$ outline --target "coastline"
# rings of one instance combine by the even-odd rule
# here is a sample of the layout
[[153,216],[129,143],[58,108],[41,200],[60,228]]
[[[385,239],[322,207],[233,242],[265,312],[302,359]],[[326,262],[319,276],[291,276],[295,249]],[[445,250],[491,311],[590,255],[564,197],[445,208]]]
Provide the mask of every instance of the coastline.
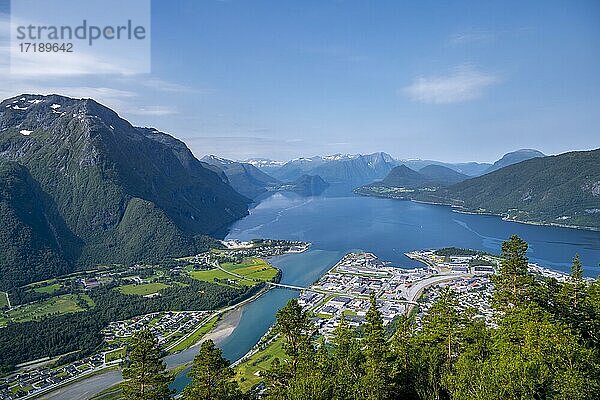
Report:
[[409,197],[399,196],[401,197],[388,196],[354,191],[354,193],[360,196],[385,199],[409,201],[417,203],[441,206],[446,206],[451,208],[453,212],[464,214],[477,215],[486,215],[498,217],[507,222],[512,222],[530,225],[556,227],[581,230],[585,231],[600,232],[600,228],[596,227],[582,226],[548,222],[532,221],[528,221],[508,218],[508,215],[501,213],[488,212],[482,211],[475,211],[447,203],[422,200],[413,199]]

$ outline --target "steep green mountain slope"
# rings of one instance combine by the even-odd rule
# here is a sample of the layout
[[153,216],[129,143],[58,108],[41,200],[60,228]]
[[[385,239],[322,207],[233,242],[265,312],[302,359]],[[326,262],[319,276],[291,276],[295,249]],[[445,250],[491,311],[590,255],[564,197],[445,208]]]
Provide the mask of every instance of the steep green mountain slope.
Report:
[[382,181],[356,189],[358,194],[392,198],[411,199],[452,205],[467,211],[499,214],[509,219],[518,221],[595,228],[600,228],[600,148],[596,150],[564,153],[556,156],[538,157],[507,166],[491,173],[433,191],[429,188],[424,188],[419,174],[406,168],[402,170],[395,169]]
[[74,259],[78,256],[82,243],[71,233],[57,212],[52,201],[47,194],[43,193],[38,184],[31,176],[25,167],[13,162],[0,161],[0,212],[2,223],[0,227],[0,288],[4,289],[53,276],[63,274],[71,271]]
[[[167,256],[185,254],[195,250],[200,235],[214,233],[247,213],[247,200],[232,189],[219,174],[194,158],[182,142],[160,133],[149,139],[150,132],[134,127],[111,110],[89,99],[78,100],[60,96],[23,95],[0,102],[0,160],[12,161],[27,167],[31,175],[56,206],[56,210],[68,227],[84,244],[76,263],[80,265],[110,262],[127,263]],[[22,259],[15,268],[29,269]]]
[[454,202],[470,210],[479,210],[506,215],[510,218],[525,221],[535,221],[547,223],[557,223],[577,226],[600,227],[600,149],[591,151],[571,152],[555,156],[535,158],[505,167],[488,174],[462,182],[449,188],[445,196]]

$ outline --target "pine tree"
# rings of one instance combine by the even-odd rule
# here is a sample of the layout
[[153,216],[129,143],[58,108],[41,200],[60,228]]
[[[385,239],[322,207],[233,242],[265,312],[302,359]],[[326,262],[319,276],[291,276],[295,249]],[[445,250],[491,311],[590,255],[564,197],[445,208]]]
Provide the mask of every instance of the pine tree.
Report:
[[202,343],[200,350],[195,357],[189,376],[192,382],[183,390],[183,398],[187,400],[231,400],[240,399],[242,395],[237,382],[234,379],[234,372],[229,366],[229,362],[222,357],[221,350],[215,346],[212,340],[208,340]]
[[416,397],[414,390],[414,381],[411,375],[411,364],[413,356],[413,351],[411,345],[411,341],[415,335],[414,318],[409,318],[405,316],[401,316],[396,323],[396,330],[392,336],[391,345],[391,349],[393,356],[393,361],[391,374],[394,387],[394,393],[402,393],[404,398],[411,398]]
[[494,303],[497,308],[503,311],[507,311],[525,303],[529,296],[533,280],[532,276],[528,274],[528,258],[525,256],[529,245],[515,234],[509,240],[502,243],[502,259],[499,272],[493,276],[493,281],[495,286],[494,297]]
[[333,346],[332,350],[333,354],[332,366],[333,382],[333,395],[336,400],[354,400],[358,389],[358,385],[364,374],[364,355],[361,350],[361,344],[358,340],[355,330],[351,329],[343,316],[339,325],[334,332]]
[[160,400],[169,399],[171,394],[169,387],[172,377],[166,372],[166,366],[162,360],[162,352],[154,335],[148,330],[142,330],[133,336],[127,348],[127,357],[126,366],[123,370],[123,376],[125,380],[123,384],[123,398],[130,400]]
[[433,399],[446,398],[448,394],[442,378],[447,374],[452,373],[452,367],[458,355],[463,321],[457,310],[458,302],[454,293],[449,289],[445,289],[433,304],[423,319],[422,331],[417,335],[413,341],[417,353],[415,377],[418,381],[416,390],[420,397],[426,399]]
[[389,350],[381,313],[378,309],[375,296],[371,292],[370,303],[370,307],[365,316],[366,320],[363,340],[365,359],[365,373],[361,387],[365,399],[374,400],[380,400],[389,398],[391,387],[389,356]]
[[573,260],[571,271],[570,282],[573,288],[573,300],[572,304],[575,309],[577,308],[581,300],[581,296],[582,286],[584,286],[583,277],[583,268],[578,254],[576,254]]
[[284,339],[284,343],[283,347],[287,355],[290,359],[290,367],[292,376],[294,376],[297,370],[303,348],[307,350],[310,346],[310,340],[313,328],[309,319],[306,313],[298,303],[297,299],[291,299],[282,309],[277,312],[276,317],[276,322],[274,332],[281,335]]

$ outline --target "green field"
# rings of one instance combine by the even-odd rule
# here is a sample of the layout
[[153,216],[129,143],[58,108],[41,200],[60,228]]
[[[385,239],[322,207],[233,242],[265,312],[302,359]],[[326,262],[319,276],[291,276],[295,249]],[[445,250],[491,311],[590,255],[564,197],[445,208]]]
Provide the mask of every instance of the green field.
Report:
[[[245,260],[243,263],[225,263],[220,266],[232,275],[226,272],[218,269],[204,270],[194,270],[190,272],[190,277],[195,279],[214,283],[215,279],[222,280],[226,280],[230,279],[241,285],[252,286],[258,282],[271,280],[277,275],[278,270],[263,260],[255,258]],[[231,274],[237,274],[244,277],[246,279],[241,279]]]
[[64,314],[84,311],[84,308],[79,305],[79,300],[83,300],[88,306],[92,307],[95,305],[91,298],[85,294],[68,294],[66,295],[58,296],[36,303],[13,309],[6,313],[9,318],[15,322],[24,322],[45,317],[43,316]]
[[48,285],[56,282],[57,280],[56,278],[52,278],[47,280],[34,282],[26,285],[24,287],[32,288],[43,285]]
[[235,369],[236,377],[243,391],[247,391],[256,384],[260,383],[263,379],[259,374],[263,373],[269,369],[274,359],[277,358],[282,361],[287,358],[282,346],[283,340],[278,338],[265,349],[260,351],[253,355],[246,361],[238,365]]
[[220,314],[212,318],[199,328],[195,331],[188,337],[176,346],[168,351],[171,353],[175,353],[186,349],[190,347],[199,341],[204,335],[212,330],[220,318]]
[[215,282],[215,279],[222,280],[231,280],[238,284],[248,286],[252,286],[256,283],[252,281],[244,279],[240,279],[228,273],[218,269],[212,269],[210,270],[196,270],[190,272],[190,277],[197,280],[213,283]]
[[268,264],[266,261],[257,258],[253,258],[243,261],[245,262],[239,264],[229,263],[224,263],[222,266],[225,270],[233,272],[237,274],[256,281],[268,281],[274,278],[277,274],[277,269]]
[[61,289],[62,285],[59,283],[55,283],[48,285],[34,288],[33,290],[38,293],[45,293],[52,294],[57,291]]
[[120,348],[122,349],[117,349],[106,353],[106,354],[105,358],[106,362],[114,361],[115,360],[124,358],[126,352],[124,348]]
[[0,292],[0,309],[5,308],[3,307],[8,306],[8,294],[4,292]]
[[170,286],[163,283],[157,282],[152,283],[138,284],[132,284],[120,286],[117,288],[121,293],[129,295],[138,295],[143,296],[156,293],[163,289],[164,289]]

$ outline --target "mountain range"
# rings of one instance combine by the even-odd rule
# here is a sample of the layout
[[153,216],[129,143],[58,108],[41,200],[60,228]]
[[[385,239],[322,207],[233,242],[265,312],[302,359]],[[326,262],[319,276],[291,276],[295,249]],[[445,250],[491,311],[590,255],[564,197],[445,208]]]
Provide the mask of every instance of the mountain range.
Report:
[[571,152],[553,156],[537,156],[503,167],[481,176],[462,180],[454,184],[434,184],[420,172],[413,171],[404,166],[395,168],[384,180],[358,188],[356,192],[363,195],[409,199],[446,204],[471,212],[499,214],[510,220],[535,223],[553,224],[600,229],[600,149],[590,151]]
[[113,111],[90,99],[76,99],[55,95],[22,95],[0,102],[0,211],[3,222],[0,232],[0,288],[7,288],[97,263],[128,263],[191,254],[201,248],[210,239],[202,235],[215,235],[232,222],[247,214],[249,200],[231,188],[225,175],[197,160],[183,142],[151,128],[136,128]]
[[466,163],[451,164],[422,160],[396,160],[386,153],[319,156],[295,159],[284,163],[265,159],[255,159],[239,162],[208,155],[199,161],[182,141],[156,129],[135,127],[108,108],[90,99],[76,99],[55,95],[22,95],[0,102],[0,213],[3,223],[0,227],[0,289],[5,289],[102,263],[135,263],[191,254],[204,248],[223,233],[228,225],[247,214],[251,200],[271,191],[290,190],[309,195],[318,194],[330,184],[366,185],[357,191],[362,194],[402,187],[401,197],[452,204],[465,210],[501,214],[513,219],[580,226],[600,227],[600,185],[598,151],[569,153],[548,158],[536,150],[520,150],[506,155],[494,164]]
[[420,171],[424,168],[432,165],[444,167],[469,177],[478,176],[491,172],[502,167],[528,159],[545,155],[537,150],[522,149],[506,154],[493,164],[489,163],[466,162],[460,163],[449,163],[432,160],[410,159],[395,159],[385,152],[378,152],[364,155],[360,154],[337,154],[325,156],[318,156],[297,158],[287,162],[277,161],[261,158],[244,160],[244,163],[252,165],[271,176],[281,181],[292,181],[305,174],[318,175],[330,183],[343,183],[358,186],[377,180],[381,180],[395,167],[403,165],[415,171]]
[[316,156],[308,158],[298,158],[287,162],[278,168],[270,170],[270,175],[282,181],[293,181],[304,175],[317,175],[330,184],[341,183],[355,185],[359,185],[377,179],[382,179],[397,163],[390,155],[382,152],[378,152],[373,154],[361,155],[344,155],[338,154],[327,156]]
[[251,199],[253,199],[267,192],[269,187],[274,187],[280,184],[278,180],[265,173],[250,163],[233,161],[212,155],[208,155],[201,158],[201,161],[216,167],[224,172],[230,185],[239,193]]

